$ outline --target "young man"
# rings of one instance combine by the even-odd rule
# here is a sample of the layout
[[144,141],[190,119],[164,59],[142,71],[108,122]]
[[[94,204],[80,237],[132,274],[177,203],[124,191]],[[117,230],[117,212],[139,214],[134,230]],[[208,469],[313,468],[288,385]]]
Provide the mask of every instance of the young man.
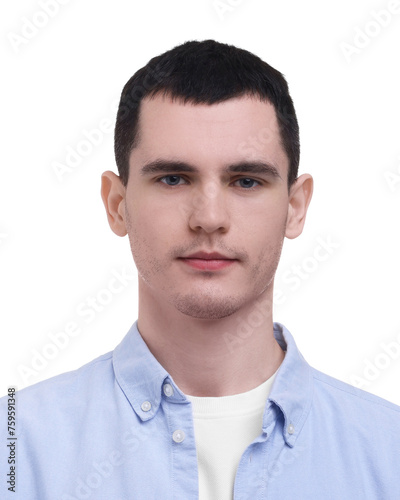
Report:
[[[101,194],[112,230],[119,236],[128,235],[139,278],[139,316],[117,349],[74,371],[27,388],[19,393],[16,446],[18,461],[16,489],[24,500],[84,499],[109,500],[148,499],[208,499],[399,499],[400,407],[320,373],[306,363],[287,328],[272,320],[273,282],[284,238],[294,238],[301,234],[313,188],[311,175],[297,175],[299,156],[298,122],[284,77],[251,53],[210,40],[183,44],[152,60],[132,77],[123,89],[115,131],[115,149],[119,176],[110,171],[103,173]],[[3,471],[2,498],[12,498]],[[262,148],[251,146],[262,133]],[[2,422],[6,422],[7,409],[3,398]]]

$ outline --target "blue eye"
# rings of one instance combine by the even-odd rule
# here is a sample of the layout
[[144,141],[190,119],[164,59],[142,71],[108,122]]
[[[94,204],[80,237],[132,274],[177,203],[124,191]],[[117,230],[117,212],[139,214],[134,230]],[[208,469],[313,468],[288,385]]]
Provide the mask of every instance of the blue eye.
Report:
[[[182,178],[181,176],[175,175],[169,175],[162,177],[157,180],[161,182],[163,181],[163,179],[178,179],[178,180]],[[162,182],[170,186],[175,186],[179,184],[173,181],[174,182],[170,183],[166,182],[167,183]]]
[[249,186],[248,183],[248,182],[253,183],[261,184],[259,182],[253,179],[249,178],[241,178],[234,182],[240,182],[247,181],[245,184],[245,186],[240,186],[248,189],[254,189],[253,186]]

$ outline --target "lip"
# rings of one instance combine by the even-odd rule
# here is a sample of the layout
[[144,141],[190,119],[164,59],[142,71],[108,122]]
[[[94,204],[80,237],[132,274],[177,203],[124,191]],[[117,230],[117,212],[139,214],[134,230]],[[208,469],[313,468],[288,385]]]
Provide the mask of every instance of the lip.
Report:
[[196,269],[203,270],[214,271],[222,269],[228,267],[237,261],[237,259],[232,259],[217,252],[213,252],[209,253],[201,251],[189,255],[185,257],[180,258],[184,263]]
[[214,271],[226,268],[236,262],[236,260],[228,259],[211,259],[183,258],[182,261],[187,264],[193,268],[201,270],[210,271]]
[[209,253],[202,251],[201,251],[194,253],[181,258],[186,259],[193,259],[214,260],[235,260],[237,259],[232,259],[217,252],[213,252]]

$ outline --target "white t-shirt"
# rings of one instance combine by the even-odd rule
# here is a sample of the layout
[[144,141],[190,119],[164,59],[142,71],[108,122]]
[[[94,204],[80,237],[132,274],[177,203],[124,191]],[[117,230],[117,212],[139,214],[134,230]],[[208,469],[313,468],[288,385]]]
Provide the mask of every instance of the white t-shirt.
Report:
[[197,397],[186,395],[192,403],[199,475],[199,500],[232,500],[236,472],[242,455],[245,450],[262,432],[262,421],[265,405],[276,373],[259,386],[245,393],[230,396],[216,397]]

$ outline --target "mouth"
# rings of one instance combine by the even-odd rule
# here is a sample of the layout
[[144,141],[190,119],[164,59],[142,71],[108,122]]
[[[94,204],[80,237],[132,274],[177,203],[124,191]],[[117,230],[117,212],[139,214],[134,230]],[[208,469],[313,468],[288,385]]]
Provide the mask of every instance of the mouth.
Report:
[[205,252],[197,252],[193,254],[178,259],[193,268],[201,270],[214,271],[223,269],[228,267],[237,262],[237,259],[233,259],[218,253],[218,252],[207,253]]

